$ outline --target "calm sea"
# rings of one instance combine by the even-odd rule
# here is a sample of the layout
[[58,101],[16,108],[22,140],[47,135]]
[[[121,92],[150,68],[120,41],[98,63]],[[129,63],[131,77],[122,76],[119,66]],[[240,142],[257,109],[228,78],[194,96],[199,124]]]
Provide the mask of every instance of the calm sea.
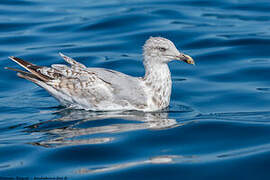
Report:
[[[270,179],[270,15],[270,0],[220,0],[216,1],[198,0],[151,0],[147,1],[137,0],[46,0],[0,0],[0,179],[26,178],[31,179],[137,179],[216,179]],[[8,59],[8,56],[18,56],[39,65],[49,65],[53,63],[63,63],[57,52],[63,52],[88,66],[109,68],[135,76],[143,76],[144,72],[141,53],[143,44],[151,36],[161,36],[172,40],[181,51],[192,56],[196,62],[195,66],[173,61],[170,65],[173,81],[171,104],[168,110],[156,113],[126,112],[122,113],[116,112],[107,113],[65,109],[44,90],[25,80],[17,78],[14,72],[4,70],[5,66],[17,68],[16,64]]]

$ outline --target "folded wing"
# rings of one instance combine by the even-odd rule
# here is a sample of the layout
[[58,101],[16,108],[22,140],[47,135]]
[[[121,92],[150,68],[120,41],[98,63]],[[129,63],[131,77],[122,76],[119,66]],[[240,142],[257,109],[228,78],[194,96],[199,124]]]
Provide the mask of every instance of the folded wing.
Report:
[[68,106],[76,106],[79,108],[95,110],[118,109],[141,109],[145,108],[147,100],[144,91],[141,87],[139,78],[135,78],[119,72],[101,68],[89,68],[71,58],[59,53],[64,60],[72,66],[68,66],[63,64],[54,64],[50,67],[40,66],[31,63],[16,57],[11,57],[9,58],[28,71],[24,71],[7,67],[10,70],[17,71],[18,76],[33,82],[47,90],[50,94],[60,101],[61,104]]

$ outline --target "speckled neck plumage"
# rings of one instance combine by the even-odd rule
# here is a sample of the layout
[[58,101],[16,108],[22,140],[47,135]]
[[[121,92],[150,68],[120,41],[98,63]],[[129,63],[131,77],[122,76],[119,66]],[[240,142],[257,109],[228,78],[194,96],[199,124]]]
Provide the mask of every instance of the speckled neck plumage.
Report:
[[168,106],[170,102],[171,89],[172,83],[171,78],[171,74],[168,66],[167,63],[156,63],[159,62],[156,58],[161,58],[159,57],[155,57],[155,58],[147,56],[145,56],[144,59],[145,74],[144,79],[143,77],[146,86],[149,87],[149,93],[153,96],[150,96],[149,103],[150,106],[154,106],[153,108],[163,109],[164,108]]

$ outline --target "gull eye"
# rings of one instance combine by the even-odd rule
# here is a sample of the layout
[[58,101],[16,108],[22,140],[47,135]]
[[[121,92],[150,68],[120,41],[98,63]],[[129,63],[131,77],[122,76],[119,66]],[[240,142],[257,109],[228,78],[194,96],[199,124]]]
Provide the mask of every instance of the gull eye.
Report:
[[166,50],[167,49],[163,47],[159,47],[159,49],[161,52],[165,52]]

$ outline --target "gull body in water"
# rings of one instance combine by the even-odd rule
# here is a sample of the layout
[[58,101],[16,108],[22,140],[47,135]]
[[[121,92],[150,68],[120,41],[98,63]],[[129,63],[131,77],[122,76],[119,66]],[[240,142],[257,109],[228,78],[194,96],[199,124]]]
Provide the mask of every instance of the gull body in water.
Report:
[[59,53],[70,66],[59,64],[54,64],[50,67],[38,66],[13,56],[9,57],[12,60],[27,70],[27,72],[17,69],[6,67],[6,69],[17,71],[18,76],[33,82],[47,91],[63,105],[72,108],[96,111],[123,111],[127,110],[150,111],[157,111],[165,108],[169,106],[170,100],[172,83],[171,78],[171,74],[167,63],[173,60],[183,61],[189,64],[194,64],[193,59],[189,56],[179,52],[175,46],[170,40],[160,37],[150,37],[143,46],[143,60],[145,71],[144,77],[133,77],[117,71],[101,68],[88,68],[84,65],[76,61],[71,58]]

